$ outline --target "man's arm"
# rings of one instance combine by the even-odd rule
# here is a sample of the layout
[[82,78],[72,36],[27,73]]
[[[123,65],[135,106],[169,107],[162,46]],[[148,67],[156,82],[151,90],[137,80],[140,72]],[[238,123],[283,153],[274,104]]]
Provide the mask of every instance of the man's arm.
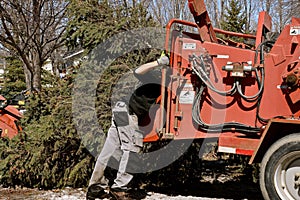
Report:
[[169,63],[169,58],[167,56],[163,56],[156,61],[150,62],[142,65],[135,70],[136,75],[137,74],[142,75],[146,73],[156,67],[160,65],[168,65]]
[[142,65],[135,70],[135,73],[141,75],[145,74],[146,73],[159,65],[157,61],[152,61],[154,62],[147,63]]

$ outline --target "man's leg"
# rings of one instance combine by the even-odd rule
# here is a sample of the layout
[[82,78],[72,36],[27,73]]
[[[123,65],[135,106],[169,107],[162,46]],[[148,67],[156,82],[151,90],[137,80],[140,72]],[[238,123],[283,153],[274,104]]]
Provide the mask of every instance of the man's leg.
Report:
[[141,149],[141,147],[136,145],[135,140],[136,134],[136,130],[138,130],[138,121],[136,115],[129,115],[127,108],[125,103],[121,102],[117,102],[116,106],[113,110],[113,114],[115,123],[116,123],[119,136],[121,144],[121,149],[123,153],[120,161],[117,176],[111,188],[111,192],[113,196],[117,199],[126,199],[128,187],[129,182],[132,180],[133,176],[126,172],[128,165],[129,160],[130,152],[139,152]]
[[129,158],[129,154],[130,152],[126,150],[123,150],[123,152],[122,157],[120,162],[118,171],[116,179],[115,178],[114,183],[111,187],[111,194],[114,199],[126,200],[131,199],[129,194],[128,191],[129,190],[128,185],[131,180],[132,180],[133,176],[125,171],[128,163]]
[[101,196],[106,194],[104,190],[108,188],[108,180],[105,178],[104,173],[105,169],[110,158],[113,156],[115,157],[119,152],[120,155],[120,142],[116,127],[115,126],[111,126],[108,132],[108,134],[105,142],[100,154],[97,159],[94,169],[94,170],[90,179],[89,184],[87,195],[87,199],[91,199],[100,198]]
[[126,170],[128,163],[130,151],[124,150],[121,158],[117,175],[116,180],[115,178],[114,183],[111,188],[116,189],[126,190],[128,189],[127,187],[130,181],[132,180],[133,176],[130,174],[126,172]]
[[105,142],[100,154],[97,159],[89,184],[90,185],[97,183],[102,183],[100,182],[105,180],[103,178],[104,176],[104,171],[110,158],[119,151],[120,151],[120,143],[118,133],[116,127],[112,126],[111,126],[108,132],[108,134]]

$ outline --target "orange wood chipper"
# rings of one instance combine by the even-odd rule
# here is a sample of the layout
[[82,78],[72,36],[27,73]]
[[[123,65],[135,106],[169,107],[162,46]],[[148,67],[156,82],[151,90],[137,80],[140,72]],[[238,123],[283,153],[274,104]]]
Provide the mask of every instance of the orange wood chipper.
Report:
[[264,198],[269,200],[284,199],[300,199],[300,87],[300,18],[292,18],[290,24],[285,26],[281,33],[276,35],[272,31],[272,24],[271,17],[265,12],[261,12],[259,15],[256,35],[237,33],[213,28],[203,0],[188,0],[190,10],[194,17],[195,22],[173,19],[167,24],[165,51],[170,55],[171,81],[166,83],[167,70],[162,68],[162,86],[160,106],[153,128],[143,141],[150,142],[164,139],[173,140],[203,138],[218,138],[218,151],[228,153],[243,155],[251,157],[249,163],[260,163],[260,185]]
[[10,104],[10,100],[9,102],[7,99],[0,95],[0,137],[3,137],[12,138],[18,134],[22,129],[19,123],[22,116],[21,112],[13,105]]

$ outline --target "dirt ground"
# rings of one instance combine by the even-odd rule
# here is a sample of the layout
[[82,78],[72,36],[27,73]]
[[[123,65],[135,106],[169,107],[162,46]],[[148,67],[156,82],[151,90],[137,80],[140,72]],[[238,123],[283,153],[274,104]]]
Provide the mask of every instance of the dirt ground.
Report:
[[[167,187],[145,186],[144,195],[136,198],[137,199],[152,200],[194,200],[225,200],[229,199],[238,200],[258,200],[263,199],[260,192],[259,185],[253,182],[244,174],[239,172],[238,167],[231,167],[226,172],[220,173],[213,173],[209,170],[205,173],[203,173],[202,178],[198,183],[192,185],[188,184],[175,185]],[[85,199],[86,188],[68,188],[57,190],[51,190],[47,191],[38,189],[20,188],[10,189],[12,188],[0,188],[0,200],[19,200],[23,199],[34,200],[81,200]]]
[[[144,182],[144,180],[138,184],[141,190],[137,190],[135,194],[133,194],[135,200],[220,200],[263,200],[258,182],[258,167],[243,164],[241,163],[246,163],[238,157],[232,157],[232,155],[223,154],[218,156],[213,151],[203,156],[199,170],[197,173],[179,175],[180,171],[167,172],[167,178],[171,174],[175,178],[184,176],[185,181],[179,183],[175,180],[169,178],[164,181],[160,181],[165,178],[157,177],[157,173],[154,177],[146,177],[149,182]],[[0,186],[0,200],[19,200],[23,199],[34,200],[85,200],[86,188],[69,188],[48,190],[44,190],[25,188],[4,188]],[[177,165],[172,168],[177,169]],[[162,171],[158,173],[161,175]]]
[[[196,186],[191,186],[184,188],[177,189],[173,188],[148,189],[145,197],[139,199],[150,200],[155,200],[159,199],[164,200],[204,200],[225,200],[229,199],[240,200],[244,199],[253,200],[258,200],[262,199],[259,189],[256,185],[249,184],[245,183],[235,182],[229,182],[227,183],[203,183]],[[55,190],[47,191],[35,189],[22,188],[12,189],[4,188],[0,188],[0,200],[19,200],[23,199],[34,200],[85,200],[85,189],[80,188],[76,189],[70,188],[66,188],[62,190]]]

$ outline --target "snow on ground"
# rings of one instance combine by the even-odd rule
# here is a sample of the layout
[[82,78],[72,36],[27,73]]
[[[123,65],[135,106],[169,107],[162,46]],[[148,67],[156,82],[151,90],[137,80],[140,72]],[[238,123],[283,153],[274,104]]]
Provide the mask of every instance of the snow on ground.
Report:
[[[55,190],[47,191],[34,189],[20,188],[12,189],[4,188],[0,188],[0,200],[19,200],[23,199],[28,200],[85,200],[85,194],[86,194],[85,190],[80,188],[78,189],[67,188],[62,190]],[[171,196],[164,194],[156,193],[152,192],[148,192],[146,198],[145,196],[144,200],[226,200],[222,198],[209,198],[203,197],[185,196],[179,195],[175,196]]]

